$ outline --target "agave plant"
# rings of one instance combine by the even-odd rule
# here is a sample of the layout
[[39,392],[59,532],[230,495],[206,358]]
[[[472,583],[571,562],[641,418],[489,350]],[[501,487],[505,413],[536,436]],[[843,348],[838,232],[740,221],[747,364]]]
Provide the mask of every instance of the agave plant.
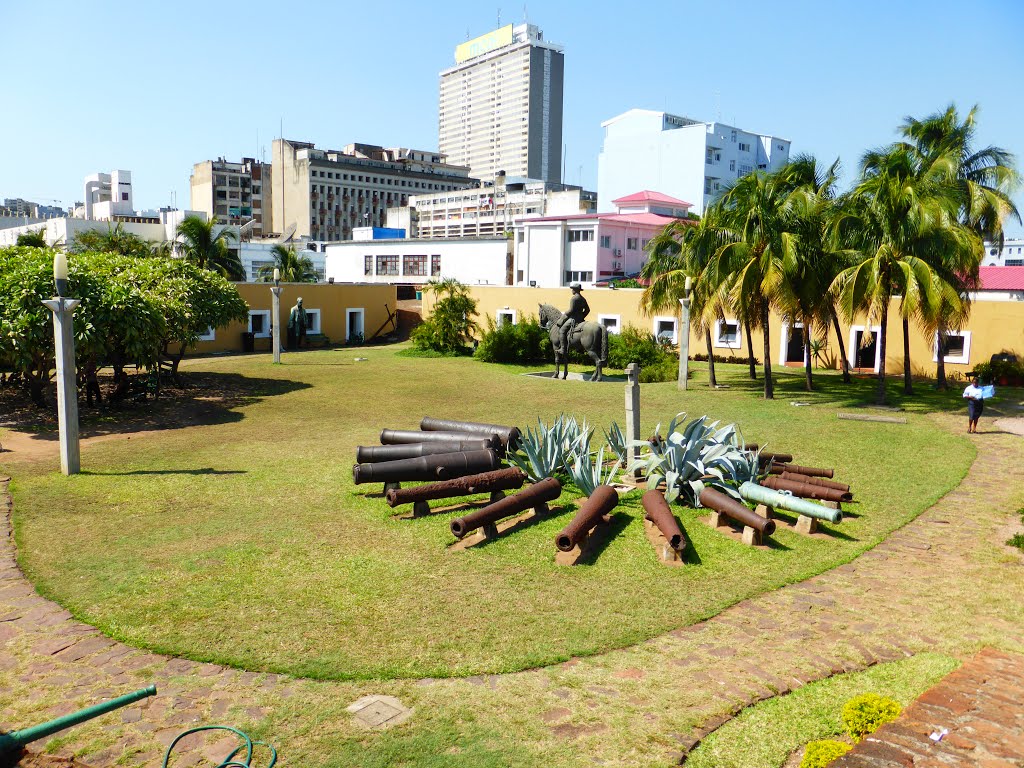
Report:
[[609,429],[604,431],[605,438],[608,445],[617,458],[620,464],[624,465],[628,464],[629,458],[629,447],[628,442],[621,429],[616,422],[612,422]]
[[[533,483],[565,472],[565,460],[570,450],[570,442],[567,438],[566,418],[560,415],[549,428],[539,418],[536,429],[529,428],[520,437],[516,451],[506,454],[506,461],[524,472]],[[572,440],[579,441],[579,435],[575,434]]]
[[597,451],[596,462],[589,448],[577,450],[571,456],[567,458],[565,467],[571,480],[586,496],[590,496],[599,485],[611,485],[622,463],[617,460],[606,473],[604,469],[604,445]]

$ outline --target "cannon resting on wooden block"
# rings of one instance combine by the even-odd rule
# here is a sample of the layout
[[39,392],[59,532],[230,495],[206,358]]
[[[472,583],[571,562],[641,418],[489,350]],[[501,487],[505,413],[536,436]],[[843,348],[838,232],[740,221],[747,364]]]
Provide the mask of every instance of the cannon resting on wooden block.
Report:
[[775,521],[759,516],[743,504],[722,492],[710,487],[705,487],[699,495],[699,501],[702,506],[718,512],[747,527],[751,528],[764,536],[770,536],[775,532],[776,526]]
[[504,449],[501,439],[495,432],[487,435],[461,432],[443,432],[439,431],[429,432],[410,430],[384,429],[380,435],[380,441],[382,445],[394,445],[429,442],[434,443],[445,443],[462,442],[468,440],[482,440],[487,443],[487,447],[503,453]]
[[802,474],[807,476],[832,478],[834,475],[834,470],[829,468],[822,468],[812,467],[783,463],[773,463],[767,466],[769,474],[780,474],[787,472]]
[[645,518],[656,526],[664,536],[673,550],[681,551],[686,548],[687,542],[677,521],[670,508],[662,492],[657,490],[648,490],[641,499],[641,503],[645,511]]
[[434,500],[517,489],[522,488],[527,476],[523,471],[517,468],[507,468],[403,489],[388,489],[385,494],[387,504],[393,508],[402,504],[425,502]]
[[459,540],[472,531],[485,526],[492,526],[502,519],[521,513],[529,509],[542,513],[547,510],[546,503],[555,500],[561,495],[562,489],[561,483],[556,478],[547,478],[525,488],[514,495],[508,496],[468,515],[452,520],[450,524],[451,531]]
[[510,450],[514,450],[517,446],[520,435],[520,431],[517,427],[437,418],[427,416],[421,420],[420,429],[424,431],[437,432],[452,432],[488,436],[495,433]]
[[428,442],[373,446],[357,446],[356,463],[373,463],[418,457],[434,454],[493,449],[492,441],[482,439],[478,440],[471,439],[457,442]]
[[417,458],[371,463],[357,464],[353,466],[353,477],[355,484],[375,482],[430,481],[451,479],[495,469],[500,465],[496,451],[489,450],[427,455]]
[[618,493],[608,485],[599,485],[594,491],[584,502],[577,513],[567,526],[557,535],[555,543],[557,548],[563,552],[569,552],[585,538],[588,532],[598,524],[604,516],[608,514],[617,506],[619,499]]
[[846,484],[820,477],[814,477],[789,471],[784,471],[778,476],[783,479],[796,481],[846,492],[851,492],[851,486]]
[[831,523],[841,523],[843,514],[840,510],[828,508],[778,490],[774,490],[751,482],[744,482],[739,489],[739,493],[744,499],[775,508],[792,512],[812,518],[825,520]]
[[807,483],[779,476],[770,475],[759,482],[760,486],[777,491],[786,491],[797,497],[820,500],[838,503],[853,501],[853,494],[849,492],[816,484]]

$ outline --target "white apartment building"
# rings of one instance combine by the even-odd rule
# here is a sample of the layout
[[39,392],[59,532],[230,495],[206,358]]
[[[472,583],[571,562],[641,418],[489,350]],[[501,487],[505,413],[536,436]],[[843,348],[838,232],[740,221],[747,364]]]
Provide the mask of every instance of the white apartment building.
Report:
[[[277,242],[269,242],[243,241],[238,245],[240,258],[243,268],[246,282],[260,282],[260,270],[265,267],[273,268],[275,261],[272,251]],[[309,258],[317,274],[317,282],[324,282],[326,278],[326,253],[315,243],[295,243],[297,256]]]
[[516,219],[535,216],[590,213],[596,210],[596,194],[576,187],[530,179],[499,177],[498,184],[486,183],[478,187],[452,191],[440,194],[418,195],[410,197],[408,206],[387,210],[388,227],[405,228],[409,237],[427,239],[482,237],[500,237],[511,228]]
[[[409,196],[428,192],[446,192],[476,185],[477,181],[469,177],[467,168],[449,164],[442,153],[362,144],[349,144],[342,150],[319,150],[311,143],[277,139],[273,143],[271,196],[274,227],[286,237],[296,237],[333,242],[351,239],[353,227],[385,226],[387,208],[407,205]],[[266,201],[266,185],[262,191]]]
[[981,262],[982,266],[1024,266],[1024,238],[1006,238],[1001,248],[997,242],[984,242],[984,255]]
[[70,246],[79,233],[94,230],[106,231],[110,227],[120,225],[124,231],[151,242],[161,242],[175,239],[176,229],[183,217],[198,213],[193,211],[171,210],[162,210],[150,216],[127,216],[116,221],[65,217],[48,219],[40,222],[0,229],[0,247],[15,245],[19,235],[23,233],[41,231],[49,246]]
[[509,281],[508,239],[503,236],[499,238],[482,238],[427,240],[368,240],[329,244],[326,248],[326,274],[328,280],[346,283],[381,283],[422,284],[432,280],[453,278],[466,285],[506,285]]
[[440,72],[439,148],[452,162],[469,167],[471,176],[492,181],[502,170],[507,174],[558,183],[561,178],[564,63],[563,49],[544,40],[542,30],[531,24],[509,25],[457,46],[455,53],[455,66]]
[[86,177],[83,186],[83,203],[75,205],[74,217],[89,220],[101,220],[110,221],[118,217],[133,217],[137,215],[134,210],[131,172],[126,170],[115,170],[109,174],[97,173]]
[[603,123],[604,137],[598,165],[598,201],[601,206],[638,189],[656,189],[667,195],[693,202],[693,212],[701,216],[705,208],[729,183],[756,170],[774,171],[789,161],[790,141],[771,136],[753,133],[718,122],[704,122],[659,111],[632,109]]
[[252,236],[266,236],[273,232],[271,213],[269,205],[264,205],[264,189],[269,193],[272,169],[271,164],[261,163],[251,158],[244,158],[239,162],[229,162],[222,157],[215,160],[208,160],[195,164],[190,178],[191,208],[205,213],[208,219],[215,218],[219,224],[240,226],[253,221]]

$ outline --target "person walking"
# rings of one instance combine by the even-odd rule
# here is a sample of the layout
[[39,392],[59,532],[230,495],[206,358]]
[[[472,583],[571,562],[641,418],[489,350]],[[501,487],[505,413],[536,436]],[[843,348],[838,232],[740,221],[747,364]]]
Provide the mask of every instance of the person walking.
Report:
[[983,393],[978,376],[974,376],[969,384],[965,389],[962,397],[968,400],[968,433],[977,433],[977,429],[978,421],[983,411]]

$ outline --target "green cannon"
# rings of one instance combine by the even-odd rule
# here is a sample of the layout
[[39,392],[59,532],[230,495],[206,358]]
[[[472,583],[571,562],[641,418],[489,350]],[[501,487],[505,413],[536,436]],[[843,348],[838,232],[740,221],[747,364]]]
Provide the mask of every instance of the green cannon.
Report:
[[24,747],[28,744],[48,737],[67,728],[77,725],[140,700],[156,694],[156,686],[151,686],[49,721],[25,729],[4,734],[0,732],[0,767],[14,766],[18,761]]
[[740,495],[746,500],[756,502],[775,508],[785,510],[813,518],[825,520],[832,523],[840,523],[842,519],[842,512],[779,491],[773,490],[751,482],[744,482],[739,488]]

